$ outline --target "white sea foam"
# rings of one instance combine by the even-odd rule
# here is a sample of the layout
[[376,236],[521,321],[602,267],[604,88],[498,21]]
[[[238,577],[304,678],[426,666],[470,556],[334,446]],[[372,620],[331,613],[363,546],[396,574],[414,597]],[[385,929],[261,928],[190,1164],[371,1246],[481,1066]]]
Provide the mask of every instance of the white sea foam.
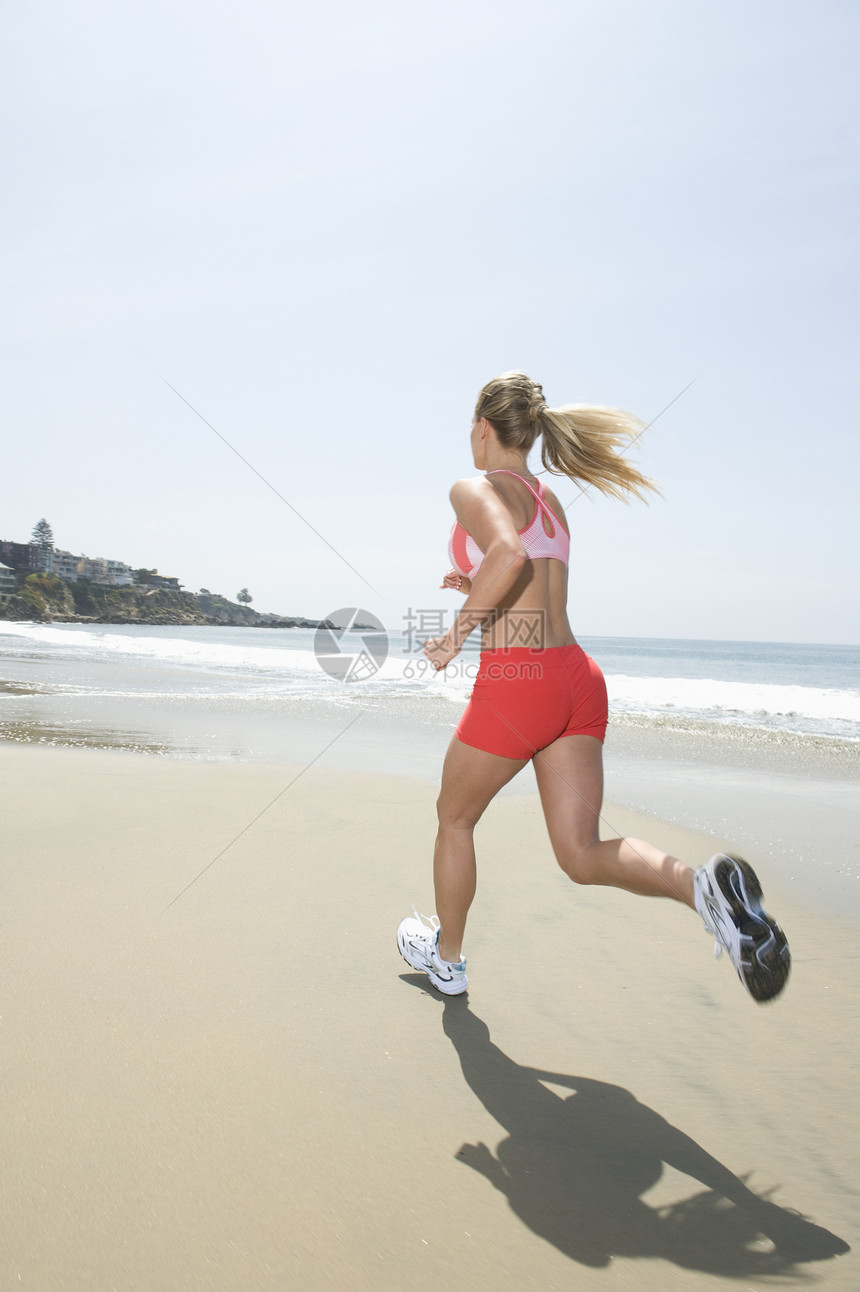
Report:
[[742,719],[804,718],[823,723],[847,723],[860,725],[860,693],[842,689],[682,678],[636,677],[625,675],[609,675],[606,680],[611,704],[622,711],[645,713],[676,711],[680,713]]
[[293,645],[264,647],[241,642],[235,645],[171,635],[165,637],[145,635],[133,627],[125,631],[104,631],[95,626],[71,625],[56,626],[24,623],[0,624],[0,636],[5,634],[46,647],[57,647],[66,655],[76,652],[82,657],[125,657],[201,669],[278,672],[288,673],[305,670],[317,674],[319,667],[313,650],[296,649]]

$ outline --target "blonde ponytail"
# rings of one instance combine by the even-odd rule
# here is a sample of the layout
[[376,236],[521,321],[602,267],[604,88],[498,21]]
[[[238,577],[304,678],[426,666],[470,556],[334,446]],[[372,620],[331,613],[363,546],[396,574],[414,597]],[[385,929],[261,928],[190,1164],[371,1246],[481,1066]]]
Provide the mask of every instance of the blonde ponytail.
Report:
[[657,486],[617,450],[640,436],[645,424],[629,412],[612,407],[580,404],[549,409],[545,404],[539,420],[543,434],[541,456],[544,467],[551,473],[564,475],[592,486],[604,494],[623,499],[630,493],[645,500],[648,491],[657,491]]
[[541,458],[547,470],[593,486],[604,494],[622,499],[630,493],[644,499],[648,491],[658,491],[657,486],[616,450],[638,438],[644,428],[643,422],[628,412],[610,407],[586,405],[568,405],[552,409],[547,406],[541,386],[522,372],[514,371],[493,379],[480,392],[475,410],[475,420],[486,418],[494,428],[501,444],[528,453],[542,432]]

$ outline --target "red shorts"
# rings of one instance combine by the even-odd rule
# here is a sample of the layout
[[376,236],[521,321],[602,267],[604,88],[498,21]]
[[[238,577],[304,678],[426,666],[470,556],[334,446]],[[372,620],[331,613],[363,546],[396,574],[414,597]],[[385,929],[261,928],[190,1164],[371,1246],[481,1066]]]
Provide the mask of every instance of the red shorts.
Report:
[[604,740],[608,717],[606,684],[599,666],[576,644],[542,649],[519,647],[483,651],[471,698],[455,733],[460,742],[507,758],[528,759],[561,737],[584,734]]

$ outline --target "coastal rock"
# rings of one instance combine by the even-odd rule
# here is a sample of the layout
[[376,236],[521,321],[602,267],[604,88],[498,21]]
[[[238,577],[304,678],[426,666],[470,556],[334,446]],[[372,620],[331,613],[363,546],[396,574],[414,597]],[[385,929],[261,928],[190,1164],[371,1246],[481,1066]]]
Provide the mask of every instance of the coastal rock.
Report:
[[4,602],[0,602],[0,620],[17,621],[50,622],[53,617],[44,607],[40,608],[35,607],[32,602],[17,595],[12,595]]
[[318,621],[296,616],[283,617],[259,612],[216,594],[197,594],[179,590],[142,586],[114,587],[93,583],[85,578],[70,583],[54,575],[32,573],[22,581],[16,593],[0,605],[0,620],[39,622],[125,624],[143,623],[170,626],[194,625],[205,626],[236,626],[315,629],[321,627],[334,628],[329,620]]
[[320,621],[307,619],[299,617],[289,617],[277,618],[273,617],[260,624],[261,627],[278,628],[297,628],[316,629],[321,628],[334,629],[335,625],[328,619]]
[[0,614],[4,619],[31,620],[37,622],[49,622],[59,615],[74,613],[76,608],[69,584],[54,575],[40,573],[30,575],[23,580],[16,593],[5,602],[0,604]]

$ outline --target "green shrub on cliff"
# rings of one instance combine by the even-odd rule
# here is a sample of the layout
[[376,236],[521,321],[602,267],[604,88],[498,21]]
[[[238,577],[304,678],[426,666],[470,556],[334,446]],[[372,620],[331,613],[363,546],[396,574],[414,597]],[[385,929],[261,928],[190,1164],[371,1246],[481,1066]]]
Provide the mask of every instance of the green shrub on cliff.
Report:
[[17,594],[40,618],[57,614],[69,614],[75,611],[74,603],[69,591],[69,585],[55,575],[40,573],[28,575],[19,588]]

